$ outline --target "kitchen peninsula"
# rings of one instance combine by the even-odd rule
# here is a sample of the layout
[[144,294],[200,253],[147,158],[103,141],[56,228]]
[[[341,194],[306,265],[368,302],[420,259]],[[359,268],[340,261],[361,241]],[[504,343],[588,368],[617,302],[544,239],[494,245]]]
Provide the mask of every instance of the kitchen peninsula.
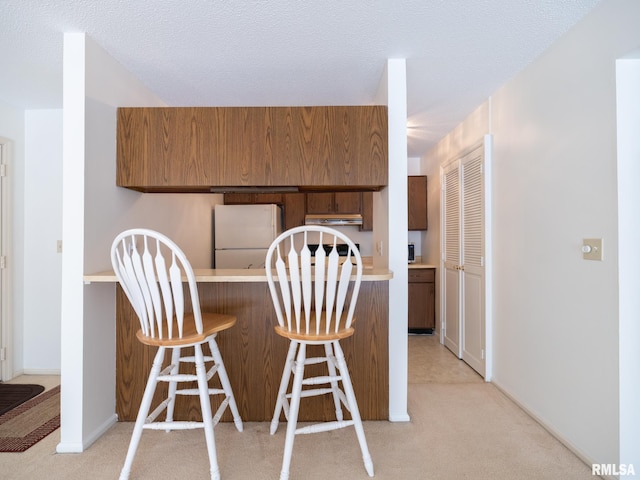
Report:
[[[364,230],[372,231],[372,193],[388,185],[388,115],[386,105],[361,106],[251,107],[122,107],[118,109],[116,185],[147,194],[162,193],[182,194],[203,193],[248,194],[285,193],[278,202],[271,198],[267,203],[283,203],[286,228],[303,223],[306,200],[331,198],[332,206],[347,196],[358,199]],[[271,419],[289,343],[274,332],[276,320],[265,273],[258,270],[217,270],[195,270],[202,309],[237,315],[237,323],[234,327],[219,334],[218,341],[243,421],[265,421]],[[387,420],[389,416],[389,289],[390,271],[365,268],[355,314],[357,321],[354,335],[342,343],[363,420]],[[154,352],[134,339],[139,323],[121,289],[116,287],[116,411],[120,420],[130,421],[135,419]],[[335,408],[332,399],[307,398],[299,421],[333,420]],[[177,412],[195,420],[199,414],[198,398],[181,398],[176,403]],[[87,282],[116,282],[115,275],[109,273],[84,277]],[[304,206],[293,206],[289,200],[301,200]]]
[[[272,416],[281,375],[289,343],[274,332],[276,321],[264,270],[194,269],[202,309],[237,315],[237,322],[234,327],[219,334],[217,339],[230,379],[243,421],[268,421]],[[393,273],[386,269],[365,268],[355,314],[357,321],[354,335],[341,343],[349,365],[356,395],[363,420],[387,420],[389,412],[388,304],[389,294],[388,283]],[[139,322],[121,288],[116,285],[116,412],[120,421],[134,421],[142,395],[155,350],[138,342],[135,337]],[[300,421],[331,420],[335,414],[332,398],[305,398],[305,407],[300,413]],[[178,397],[176,404],[176,415],[193,420],[199,419],[199,402],[198,398]],[[84,282],[117,282],[115,274],[111,271],[84,276]],[[231,421],[231,415],[226,411],[222,421]],[[218,399],[212,399],[212,405],[217,408]],[[161,392],[157,392],[155,405],[160,397]],[[158,390],[167,387],[159,384]]]

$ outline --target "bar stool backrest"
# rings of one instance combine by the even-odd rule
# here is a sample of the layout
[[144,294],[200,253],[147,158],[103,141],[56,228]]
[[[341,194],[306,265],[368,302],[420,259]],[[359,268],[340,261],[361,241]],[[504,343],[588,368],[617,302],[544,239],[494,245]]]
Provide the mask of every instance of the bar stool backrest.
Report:
[[197,288],[193,270],[187,258],[180,248],[170,239],[161,233],[147,229],[137,228],[124,231],[114,239],[111,249],[112,266],[123,290],[138,316],[143,334],[148,337],[163,339],[182,338],[185,315],[185,302],[183,286],[185,280],[188,284],[196,332],[202,333],[203,328]]
[[[358,249],[350,238],[338,230],[327,227],[309,225],[290,229],[278,236],[268,250],[266,257],[266,274],[279,325],[288,331],[310,336],[329,335],[351,327],[362,276],[362,260]],[[336,244],[347,244],[348,252],[346,256],[339,256]],[[313,257],[309,245],[310,241],[320,244]],[[328,255],[322,247],[323,243],[333,246]]]

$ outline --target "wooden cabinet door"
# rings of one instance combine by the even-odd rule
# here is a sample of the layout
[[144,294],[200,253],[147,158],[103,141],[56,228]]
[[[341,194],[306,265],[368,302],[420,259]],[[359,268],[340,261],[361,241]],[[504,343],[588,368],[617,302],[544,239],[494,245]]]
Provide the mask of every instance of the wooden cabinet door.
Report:
[[432,332],[435,327],[435,269],[431,268],[427,269],[409,269],[408,297],[409,301],[408,324],[409,332],[420,333]]
[[360,228],[361,231],[373,231],[373,192],[362,192],[362,212],[363,222]]
[[387,141],[388,133],[386,106],[315,106],[290,108],[291,141],[289,143],[292,153],[291,159],[302,180],[299,185],[352,186],[357,185],[386,185],[388,181],[388,160]]
[[328,214],[333,213],[334,206],[334,197],[333,193],[327,193],[323,192],[321,193],[310,193],[306,194],[306,213],[311,214]]
[[225,193],[223,199],[224,204],[251,204],[253,201],[253,194],[249,193]]
[[283,195],[284,221],[283,229],[287,230],[295,227],[304,225],[305,207],[305,194],[301,193],[289,193]]
[[277,204],[279,205],[283,203],[282,194],[278,193],[224,193],[224,204]]
[[360,192],[336,192],[334,195],[334,213],[347,213],[345,214],[361,213],[361,204],[362,204]]
[[435,283],[411,283],[408,285],[409,291],[409,303],[408,326],[409,331],[416,333],[425,333],[431,331],[435,328]]
[[344,213],[346,214],[361,213],[361,206],[362,204],[360,192],[320,192],[316,193],[308,193],[306,201],[307,203],[307,208],[306,212],[310,214],[329,214]]
[[254,194],[253,203],[258,204],[278,204],[278,205],[283,203],[283,194],[275,193],[257,193],[259,194]]
[[427,176],[408,176],[408,230],[428,230],[427,211]]

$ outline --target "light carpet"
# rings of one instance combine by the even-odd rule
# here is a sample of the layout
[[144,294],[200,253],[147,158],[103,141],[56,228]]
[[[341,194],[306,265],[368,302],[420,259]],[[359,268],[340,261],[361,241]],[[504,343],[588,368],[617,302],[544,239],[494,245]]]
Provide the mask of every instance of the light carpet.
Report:
[[[592,480],[591,469],[492,385],[487,383],[431,337],[410,337],[410,375],[408,393],[408,409],[412,421],[406,423],[366,422],[364,426],[375,469],[375,478],[380,480],[417,479],[444,480]],[[118,423],[82,454],[55,454],[55,448],[60,436],[57,431],[21,455],[0,454],[0,466],[5,480],[37,479],[104,480],[117,478],[123,463],[133,427],[132,423]],[[279,479],[284,443],[285,425],[281,424],[277,434],[271,437],[266,423],[246,423],[244,432],[240,433],[229,423],[219,424],[215,430],[218,459],[223,480],[246,479]],[[189,478],[193,480],[208,478],[208,463],[202,431],[185,431],[163,432],[145,431],[132,470],[131,480]],[[296,437],[291,468],[291,480],[367,479],[355,433],[352,429]],[[424,372],[437,364],[437,375],[429,376]]]

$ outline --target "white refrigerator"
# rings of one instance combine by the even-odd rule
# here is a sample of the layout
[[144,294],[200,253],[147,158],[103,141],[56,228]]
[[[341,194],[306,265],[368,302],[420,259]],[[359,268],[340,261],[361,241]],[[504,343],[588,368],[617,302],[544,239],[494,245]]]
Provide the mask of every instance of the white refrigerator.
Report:
[[213,232],[214,246],[214,268],[223,269],[239,269],[264,268],[267,250],[273,241],[282,231],[281,209],[276,204],[259,204],[255,205],[215,205],[214,210]]

